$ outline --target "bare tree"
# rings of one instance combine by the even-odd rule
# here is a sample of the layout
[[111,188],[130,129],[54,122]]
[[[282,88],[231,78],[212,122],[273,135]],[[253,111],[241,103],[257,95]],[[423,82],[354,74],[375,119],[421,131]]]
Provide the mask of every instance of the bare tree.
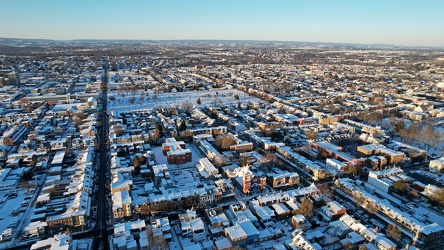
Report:
[[318,139],[318,137],[317,133],[313,130],[309,130],[305,132],[305,134],[307,138],[307,139],[314,140]]
[[387,228],[387,235],[388,237],[398,241],[401,237],[401,232],[399,228],[395,225],[389,224]]
[[308,197],[305,197],[303,201],[302,200],[301,205],[298,211],[297,212],[303,215],[308,218],[312,217],[313,215],[313,205]]
[[132,96],[128,98],[128,101],[132,104],[134,104],[135,100],[136,100],[134,96]]
[[221,134],[215,137],[215,143],[219,145],[219,147],[223,150],[229,149],[232,145],[234,145],[236,141],[234,136],[230,134]]
[[248,165],[249,161],[249,157],[247,156],[241,156],[239,161],[239,165],[242,167]]

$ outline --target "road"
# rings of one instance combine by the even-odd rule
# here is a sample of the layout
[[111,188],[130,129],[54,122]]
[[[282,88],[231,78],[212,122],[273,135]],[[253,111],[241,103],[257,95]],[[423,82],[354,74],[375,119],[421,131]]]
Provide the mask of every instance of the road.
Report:
[[100,164],[98,178],[97,214],[95,227],[93,231],[94,241],[94,249],[109,249],[108,234],[107,228],[108,226],[109,206],[108,202],[110,197],[109,182],[109,173],[110,171],[108,159],[109,145],[108,140],[109,138],[107,134],[109,126],[107,110],[108,74],[108,65],[107,62],[104,66],[104,70],[103,83],[101,87],[101,109],[99,112],[99,123],[101,120],[101,127],[100,125],[98,131],[100,146]]

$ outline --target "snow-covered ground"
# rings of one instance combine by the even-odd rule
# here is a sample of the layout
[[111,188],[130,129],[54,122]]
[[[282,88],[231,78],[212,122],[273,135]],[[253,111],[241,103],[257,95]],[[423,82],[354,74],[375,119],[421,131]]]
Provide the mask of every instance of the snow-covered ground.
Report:
[[[123,97],[121,92],[110,92],[107,96],[113,96],[116,100],[109,100],[108,111],[112,111],[115,113],[130,112],[134,110],[138,110],[158,108],[181,108],[185,105],[196,106],[221,106],[238,105],[239,102],[245,104],[249,102],[255,103],[264,102],[260,99],[249,95],[241,91],[231,89],[229,90],[194,91],[188,92],[166,93],[153,94],[155,93],[150,90],[146,91],[140,90],[134,94],[127,92],[125,92]],[[196,104],[199,97],[201,101],[200,105]],[[130,101],[133,96],[135,100],[132,104]],[[234,98],[235,94],[239,96],[239,100]]]
[[[13,228],[13,232],[15,235],[16,230],[23,218],[25,210],[28,208],[28,205],[22,205],[23,202],[31,203],[32,193],[27,193],[27,191],[22,189],[17,189],[17,190],[6,192],[0,192],[0,200],[4,202],[0,207],[0,233],[1,233],[8,228]],[[18,197],[8,196],[13,193],[16,193]],[[16,224],[16,226],[12,225]]]

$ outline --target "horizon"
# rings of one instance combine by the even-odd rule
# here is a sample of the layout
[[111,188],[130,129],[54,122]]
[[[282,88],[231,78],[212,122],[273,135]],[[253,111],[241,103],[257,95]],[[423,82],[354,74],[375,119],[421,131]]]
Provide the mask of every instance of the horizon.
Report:
[[123,42],[247,42],[258,43],[262,42],[267,43],[291,43],[303,45],[318,45],[349,46],[383,46],[405,48],[431,48],[444,49],[444,45],[435,45],[437,46],[429,45],[406,45],[383,43],[364,43],[342,42],[335,42],[303,41],[295,41],[273,40],[260,40],[224,39],[123,39],[102,39],[98,38],[64,39],[33,38],[19,37],[0,37],[0,41],[3,40],[45,41],[60,42],[72,42],[81,41],[85,42],[89,41],[118,42],[122,41]]
[[373,44],[424,47],[444,47],[444,33],[436,32],[444,23],[444,17],[439,13],[444,7],[444,1],[434,1],[420,2],[411,0],[405,1],[397,0],[386,2],[381,0],[356,2],[350,0],[334,1],[321,0],[315,1],[298,1],[284,0],[277,2],[261,0],[249,0],[241,1],[227,0],[222,2],[197,0],[183,2],[176,0],[158,2],[154,1],[141,2],[135,1],[121,2],[113,0],[88,2],[84,0],[69,2],[50,0],[41,1],[3,1],[0,5],[5,10],[4,21],[0,25],[0,37],[19,39],[43,39],[60,41],[77,40],[146,40],[157,41],[190,40],[265,41],[296,42],[304,43]]

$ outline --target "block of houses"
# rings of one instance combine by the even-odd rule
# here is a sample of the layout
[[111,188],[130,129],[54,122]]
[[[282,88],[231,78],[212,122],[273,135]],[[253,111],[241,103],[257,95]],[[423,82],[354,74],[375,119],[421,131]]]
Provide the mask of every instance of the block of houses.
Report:
[[247,244],[247,240],[248,236],[244,229],[239,225],[233,225],[235,226],[228,227],[224,229],[224,235],[229,239],[231,244],[234,246],[243,246]]
[[387,158],[387,163],[390,164],[398,163],[404,160],[406,158],[405,157],[404,153],[393,150],[388,148],[383,145],[379,144],[367,144],[369,145],[365,145],[359,146],[357,147],[357,151],[362,154],[368,156],[377,155],[381,155]]
[[379,171],[370,171],[369,174],[368,179],[368,183],[380,190],[385,192],[388,193],[390,189],[394,182],[399,181],[408,182],[410,179],[407,175],[403,174],[403,170],[399,168],[390,168],[392,169],[388,169]]
[[291,224],[296,228],[302,230],[310,229],[311,228],[311,224],[305,216],[301,214],[297,214],[292,216]]
[[336,201],[329,201],[325,206],[321,207],[320,212],[320,213],[324,218],[327,221],[333,221],[339,219],[342,215],[346,213],[346,208],[342,205]]
[[116,219],[124,217],[128,217],[131,216],[131,208],[132,200],[130,195],[129,194],[128,190],[123,190],[121,191],[115,192],[112,197],[113,207],[112,209],[114,218]]
[[198,242],[206,239],[206,231],[202,219],[197,217],[196,211],[192,210],[187,210],[186,213],[182,214],[179,215],[179,219],[181,231],[183,237],[191,238],[196,242]]

